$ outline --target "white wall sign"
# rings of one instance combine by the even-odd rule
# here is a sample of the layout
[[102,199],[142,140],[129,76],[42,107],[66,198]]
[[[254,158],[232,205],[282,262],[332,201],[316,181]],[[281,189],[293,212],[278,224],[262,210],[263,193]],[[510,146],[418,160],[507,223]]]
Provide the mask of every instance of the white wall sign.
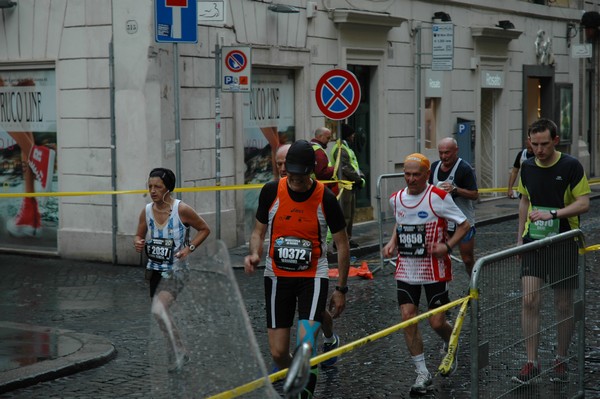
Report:
[[449,58],[453,56],[453,25],[450,21],[449,23],[436,23],[432,25],[432,41],[433,39],[432,56],[435,58]]
[[201,24],[207,23],[222,24],[226,24],[226,0],[218,0],[214,1],[198,0],[198,23]]
[[28,73],[18,71],[10,72],[3,71],[0,76],[0,128],[6,131],[17,132],[56,132],[56,88],[54,71],[41,70]]
[[439,98],[442,97],[443,91],[443,73],[438,71],[426,70],[425,77],[426,82],[425,83],[425,97],[435,97]]
[[432,26],[432,70],[453,70],[453,25],[451,21],[446,23],[434,23]]
[[483,70],[481,73],[481,88],[504,88],[504,73],[501,71],[495,71]]
[[128,20],[126,23],[126,30],[128,34],[133,34],[137,33],[138,29],[138,25],[137,21],[133,20]]
[[593,52],[591,43],[587,43],[585,44],[580,44],[572,45],[571,48],[571,57],[574,58],[591,58]]

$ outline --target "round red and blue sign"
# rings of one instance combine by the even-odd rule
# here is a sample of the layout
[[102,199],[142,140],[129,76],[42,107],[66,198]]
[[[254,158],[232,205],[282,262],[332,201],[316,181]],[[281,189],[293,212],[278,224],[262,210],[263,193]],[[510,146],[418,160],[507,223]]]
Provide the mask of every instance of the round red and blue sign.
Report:
[[345,119],[353,114],[356,110],[360,102],[360,86],[357,79],[354,74],[347,70],[341,69],[334,69],[325,73],[318,81],[315,94],[318,107],[325,116],[333,120],[340,120]]
[[243,71],[246,67],[248,62],[247,58],[243,51],[237,50],[233,50],[226,54],[225,59],[225,64],[228,69],[232,72],[238,73]]

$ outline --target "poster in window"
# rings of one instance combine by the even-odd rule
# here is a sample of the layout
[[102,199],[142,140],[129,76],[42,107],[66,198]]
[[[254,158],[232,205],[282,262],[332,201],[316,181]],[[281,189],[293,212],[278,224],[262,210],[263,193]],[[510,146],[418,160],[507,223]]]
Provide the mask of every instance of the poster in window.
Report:
[[12,196],[0,199],[0,246],[5,248],[55,252],[57,247],[58,209],[57,197],[36,196],[35,193],[57,191],[58,184],[56,175],[57,149],[56,96],[55,70],[28,70],[26,71],[0,71],[0,182],[1,192]]
[[[265,183],[278,178],[275,156],[278,147],[283,144],[291,144],[295,139],[294,96],[294,78],[292,73],[284,71],[253,70],[251,93],[244,94],[243,113],[244,150],[245,174],[245,184],[254,184]],[[254,225],[256,209],[258,205],[258,198],[259,190],[244,190],[246,228],[247,236],[251,232]]]
[[570,144],[572,141],[572,103],[573,93],[572,84],[556,84],[557,102],[556,120],[558,127],[558,136],[559,134],[561,144]]

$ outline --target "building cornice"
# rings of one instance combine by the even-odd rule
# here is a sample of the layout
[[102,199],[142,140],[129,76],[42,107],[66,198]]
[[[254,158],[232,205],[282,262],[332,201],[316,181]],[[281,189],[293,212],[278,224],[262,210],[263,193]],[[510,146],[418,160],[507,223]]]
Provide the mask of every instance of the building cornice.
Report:
[[358,10],[346,9],[333,9],[329,11],[329,18],[333,20],[334,23],[341,24],[368,25],[387,29],[388,30],[395,27],[399,27],[404,22],[408,20],[406,18],[396,17],[386,13],[381,13]]
[[524,32],[513,29],[505,29],[498,27],[471,27],[471,34],[474,39],[492,39],[506,41],[507,43],[511,41],[520,37],[520,36]]

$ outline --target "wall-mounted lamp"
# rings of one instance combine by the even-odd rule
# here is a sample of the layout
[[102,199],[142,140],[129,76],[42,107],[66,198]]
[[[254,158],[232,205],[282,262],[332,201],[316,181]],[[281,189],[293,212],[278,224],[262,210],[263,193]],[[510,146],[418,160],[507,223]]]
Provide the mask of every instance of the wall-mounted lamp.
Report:
[[568,22],[567,25],[566,37],[567,43],[567,47],[570,48],[571,44],[571,40],[576,37],[578,32],[577,30],[577,26],[572,22]]
[[10,0],[0,0],[0,9],[8,9],[16,6],[18,4],[14,1]]
[[598,35],[598,31],[600,27],[600,13],[593,11],[589,11],[584,13],[581,19],[581,25],[584,27],[586,40],[591,41],[595,40]]
[[498,25],[495,25],[503,29],[515,29],[515,27],[513,23],[511,21],[507,20],[503,20],[499,21]]
[[445,12],[435,12],[432,19],[435,20],[439,20],[443,22],[450,22],[451,20],[451,18],[449,14]]
[[272,4],[268,6],[268,10],[278,13],[300,13],[299,9],[293,6],[281,4]]

